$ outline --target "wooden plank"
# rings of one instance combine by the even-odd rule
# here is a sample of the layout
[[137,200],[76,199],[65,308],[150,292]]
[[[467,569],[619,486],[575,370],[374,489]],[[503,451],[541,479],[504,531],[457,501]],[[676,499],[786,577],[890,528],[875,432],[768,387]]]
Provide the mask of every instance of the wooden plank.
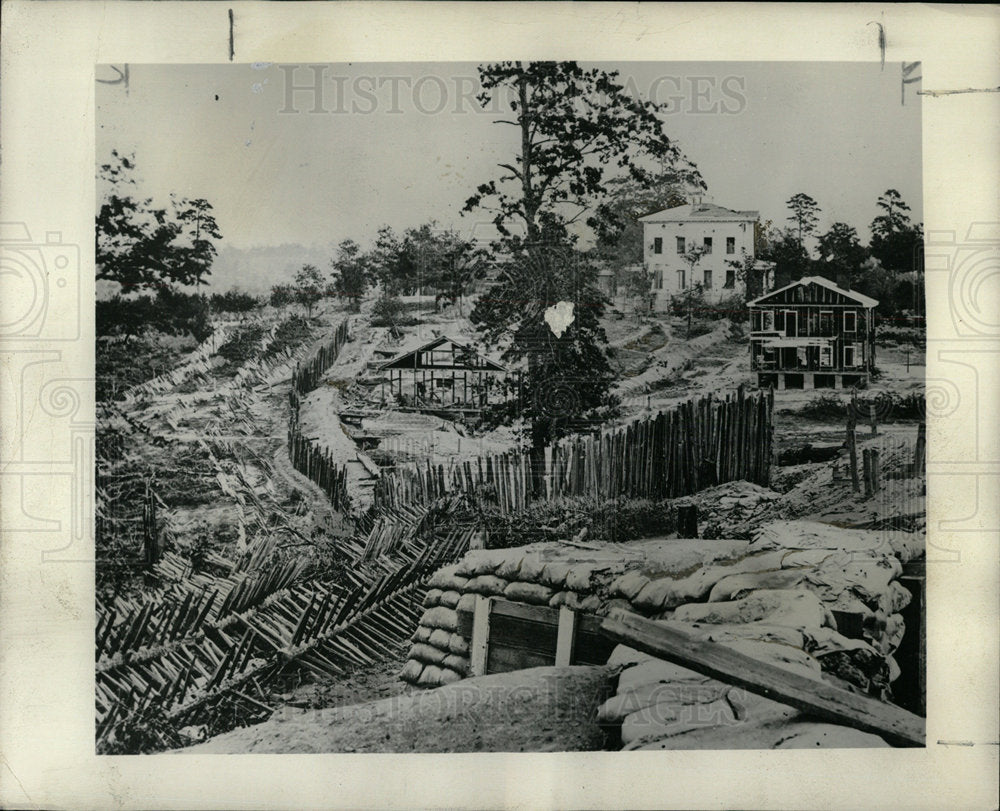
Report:
[[490,598],[477,595],[473,620],[472,639],[470,647],[470,671],[473,676],[485,675],[486,671],[490,625]]
[[576,620],[576,613],[563,605],[559,611],[557,641],[555,655],[555,666],[569,666],[572,661],[575,642]]
[[491,674],[508,672],[535,667],[550,666],[554,664],[554,657],[552,653],[545,654],[537,652],[500,644],[490,646],[486,673]]
[[558,608],[521,603],[494,597],[491,613],[493,617],[507,617],[538,622],[543,622],[555,626],[559,623],[560,612]]
[[535,621],[497,615],[494,607],[490,619],[490,643],[504,644],[553,655],[557,646],[558,630],[557,623],[546,621]]
[[852,693],[828,683],[819,682],[758,660],[716,643],[698,641],[685,632],[621,611],[615,611],[602,625],[603,632],[611,639],[708,676],[730,683],[833,723],[845,725],[881,736],[893,746],[925,747],[925,720],[896,707],[859,694]]

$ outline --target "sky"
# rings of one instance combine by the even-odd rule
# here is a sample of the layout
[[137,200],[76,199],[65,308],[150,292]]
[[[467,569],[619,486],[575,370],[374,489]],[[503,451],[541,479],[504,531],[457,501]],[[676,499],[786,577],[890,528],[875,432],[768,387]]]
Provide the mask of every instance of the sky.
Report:
[[[127,85],[97,82],[97,165],[107,161],[112,149],[135,155],[141,192],[164,203],[170,193],[209,200],[224,238],[220,247],[243,249],[293,244],[324,248],[347,238],[369,245],[379,227],[388,224],[398,232],[434,219],[468,237],[488,233],[487,215],[461,216],[462,204],[478,185],[498,175],[497,163],[511,160],[519,144],[516,129],[495,123],[499,109],[482,110],[473,97],[478,85],[475,63],[318,65],[129,65]],[[866,242],[880,193],[895,187],[911,207],[914,221],[922,220],[920,98],[909,87],[905,105],[900,102],[900,64],[866,63],[623,63],[583,64],[618,71],[628,90],[667,104],[666,131],[700,170],[715,203],[732,209],[759,209],[762,219],[785,225],[788,198],[803,191],[821,206],[820,231],[839,220],[854,226]],[[97,79],[117,78],[109,66],[98,66]]]

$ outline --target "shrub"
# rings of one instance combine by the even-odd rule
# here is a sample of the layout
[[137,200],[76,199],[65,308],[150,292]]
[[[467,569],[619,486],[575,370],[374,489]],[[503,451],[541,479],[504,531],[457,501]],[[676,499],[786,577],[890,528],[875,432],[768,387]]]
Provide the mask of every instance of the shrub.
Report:
[[210,298],[210,302],[213,309],[219,312],[242,313],[249,312],[261,306],[263,302],[255,296],[233,289],[220,294],[213,294]]
[[226,361],[225,367],[231,368],[244,364],[254,356],[266,331],[264,326],[259,324],[250,324],[240,328],[224,343],[215,352]]
[[407,307],[398,297],[384,295],[377,300],[373,306],[371,322],[373,326],[389,327],[410,326],[420,323],[414,317],[405,315]]

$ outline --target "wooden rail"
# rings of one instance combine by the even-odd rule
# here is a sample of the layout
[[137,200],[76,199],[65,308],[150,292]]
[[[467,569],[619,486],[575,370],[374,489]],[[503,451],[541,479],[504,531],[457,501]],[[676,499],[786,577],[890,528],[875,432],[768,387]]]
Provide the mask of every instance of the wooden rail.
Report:
[[925,747],[925,719],[897,707],[864,695],[849,692],[832,684],[813,680],[768,663],[760,661],[717,643],[700,641],[681,630],[668,627],[617,609],[601,625],[602,632],[611,639],[707,676],[736,685],[829,722],[848,726],[880,736],[892,745],[906,747]]

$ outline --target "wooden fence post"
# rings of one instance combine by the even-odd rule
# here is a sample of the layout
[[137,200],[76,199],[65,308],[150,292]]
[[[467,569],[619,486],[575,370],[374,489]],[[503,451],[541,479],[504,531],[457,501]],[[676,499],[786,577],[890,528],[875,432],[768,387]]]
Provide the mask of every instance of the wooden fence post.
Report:
[[855,424],[856,424],[853,407],[849,411],[847,426],[847,435],[846,440],[849,453],[850,472],[853,492],[859,492],[860,488],[858,476],[858,464],[855,431]]
[[925,461],[926,445],[926,424],[922,421],[918,427],[918,435],[914,454],[912,472],[912,477],[918,477],[922,475]]
[[698,538],[698,510],[696,505],[685,505],[677,507],[677,534],[679,538]]
[[863,451],[863,476],[865,497],[869,497],[872,495],[871,472],[871,453],[869,449],[865,448]]
[[876,436],[878,432],[877,429],[876,412],[876,408],[874,404],[870,404],[868,408],[869,408],[869,416],[871,431],[871,436]]
[[873,493],[878,492],[880,488],[880,470],[879,449],[870,449],[870,465],[871,487]]

